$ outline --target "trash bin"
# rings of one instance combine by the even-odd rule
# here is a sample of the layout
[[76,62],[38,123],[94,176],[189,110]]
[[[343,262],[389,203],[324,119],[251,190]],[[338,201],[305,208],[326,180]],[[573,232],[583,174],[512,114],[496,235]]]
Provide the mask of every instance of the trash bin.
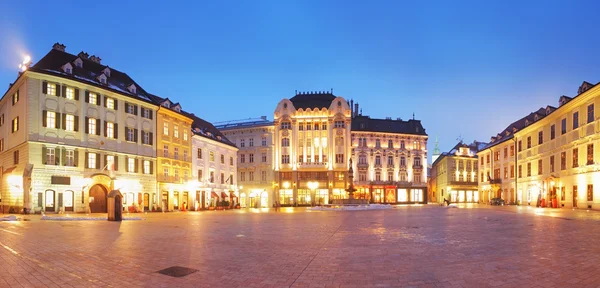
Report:
[[120,192],[119,190],[112,190],[108,195],[107,207],[108,217],[108,221],[122,221],[123,200],[123,196]]

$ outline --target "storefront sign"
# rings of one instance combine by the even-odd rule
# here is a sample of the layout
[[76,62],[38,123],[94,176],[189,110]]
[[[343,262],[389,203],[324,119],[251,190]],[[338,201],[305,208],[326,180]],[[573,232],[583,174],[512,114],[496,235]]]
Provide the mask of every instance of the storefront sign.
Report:
[[51,176],[51,184],[56,185],[70,185],[71,183],[71,179],[70,177],[60,176]]

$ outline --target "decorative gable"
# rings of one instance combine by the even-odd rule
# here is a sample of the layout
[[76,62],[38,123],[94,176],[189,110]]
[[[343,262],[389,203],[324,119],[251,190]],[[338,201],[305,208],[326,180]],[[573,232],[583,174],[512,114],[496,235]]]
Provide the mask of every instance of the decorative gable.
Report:
[[584,92],[593,87],[594,86],[590,83],[586,81],[584,81],[580,86],[578,90],[578,95]]
[[127,87],[127,88],[130,93],[135,94],[136,94],[137,86],[136,88],[135,84],[132,84]]
[[161,106],[168,108],[170,108],[171,104],[172,104],[170,100],[169,99],[165,99],[161,104]]
[[106,84],[107,83],[107,79],[106,75],[102,74],[100,74],[100,75],[96,77],[99,82],[103,84]]
[[516,133],[517,132],[517,128],[515,127],[513,127],[513,133]]
[[538,121],[539,119],[539,117],[536,113],[534,116],[534,121]]
[[107,67],[102,71],[105,76],[106,74],[106,77],[110,77],[111,71],[109,67]]
[[525,121],[525,125],[527,126],[531,123],[530,122],[527,118]]
[[66,73],[68,74],[72,74],[72,71],[73,67],[70,63],[66,63],[66,64],[62,66],[62,70]]
[[177,104],[173,106],[172,109],[178,112],[182,111],[181,110],[181,108],[180,104]]
[[73,61],[73,62],[75,66],[75,67],[82,68],[83,66],[83,60],[80,58],[78,58]]

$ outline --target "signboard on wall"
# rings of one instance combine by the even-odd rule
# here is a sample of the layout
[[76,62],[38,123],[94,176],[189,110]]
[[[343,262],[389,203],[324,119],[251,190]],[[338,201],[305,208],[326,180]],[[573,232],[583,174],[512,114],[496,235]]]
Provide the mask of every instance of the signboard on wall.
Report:
[[51,176],[51,184],[56,185],[70,185],[71,183],[71,179],[70,177],[62,176]]

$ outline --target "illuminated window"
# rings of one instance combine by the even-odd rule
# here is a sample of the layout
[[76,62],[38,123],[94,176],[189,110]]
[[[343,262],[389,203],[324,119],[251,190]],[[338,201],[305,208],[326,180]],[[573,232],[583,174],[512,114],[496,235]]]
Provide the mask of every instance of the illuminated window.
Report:
[[201,148],[197,148],[197,159],[202,159],[202,150]]
[[169,176],[169,169],[168,167],[164,167],[163,170],[163,176],[166,178],[170,177]]
[[587,201],[593,201],[593,184],[588,184],[587,187]]
[[163,135],[169,135],[169,124],[165,122],[164,124],[163,122]]
[[189,151],[185,150],[183,152],[183,161],[187,161],[188,156],[188,152]]
[[46,148],[46,165],[55,165],[55,148]]
[[587,163],[585,164],[589,165],[594,164],[594,157],[593,144],[588,144],[587,147]]
[[65,161],[64,165],[67,166],[75,166],[74,156],[75,152],[76,151],[70,150],[66,150]]
[[66,121],[66,127],[65,125],[66,131],[74,131],[75,129],[75,116],[73,115],[66,115],[65,119]]
[[573,166],[571,167],[575,168],[578,167],[578,148],[574,148],[572,152],[572,156],[573,164],[572,162]]
[[174,159],[178,160],[179,153],[179,149],[178,147],[174,147]]
[[113,171],[116,170],[116,165],[115,156],[111,155],[107,155],[105,159],[106,159],[106,169],[109,170]]
[[174,136],[175,138],[179,138],[179,131],[178,126],[175,125],[173,128],[174,132]]
[[134,171],[135,173],[135,163],[136,159],[131,158],[127,158],[128,162],[127,164],[128,166],[127,172],[133,173]]
[[55,128],[56,126],[56,113],[52,111],[47,111],[46,114],[46,127]]
[[115,138],[115,134],[114,125],[116,125],[112,122],[106,122],[106,137],[109,138]]
[[88,128],[88,134],[95,134],[96,130],[96,119],[92,118],[88,118],[88,124],[87,122]]
[[183,140],[186,141],[188,141],[188,131],[186,130],[184,130],[183,136]]
[[97,96],[97,94],[93,93],[89,93],[88,99],[89,98],[88,102],[91,104],[98,105]]
[[19,129],[19,117],[17,117],[13,119],[12,124],[12,131],[13,133],[18,131]]
[[213,151],[210,151],[209,156],[209,160],[212,162],[216,161],[215,160],[215,156]]
[[148,160],[144,160],[143,164],[144,174],[151,174],[150,167],[150,161]]
[[93,169],[96,168],[96,160],[97,162],[96,155],[98,154],[94,153],[88,153],[88,163],[87,168]]
[[111,109],[115,109],[115,104],[114,99],[110,98],[106,98],[106,108]]
[[65,98],[70,100],[74,100],[75,98],[75,89],[71,87],[67,87],[66,89],[66,93]]
[[54,96],[58,95],[56,93],[56,84],[51,83],[47,83],[47,93],[45,94]]
[[18,104],[19,98],[19,91],[17,90],[18,91],[14,93],[12,99],[12,103],[13,107],[17,102]]

